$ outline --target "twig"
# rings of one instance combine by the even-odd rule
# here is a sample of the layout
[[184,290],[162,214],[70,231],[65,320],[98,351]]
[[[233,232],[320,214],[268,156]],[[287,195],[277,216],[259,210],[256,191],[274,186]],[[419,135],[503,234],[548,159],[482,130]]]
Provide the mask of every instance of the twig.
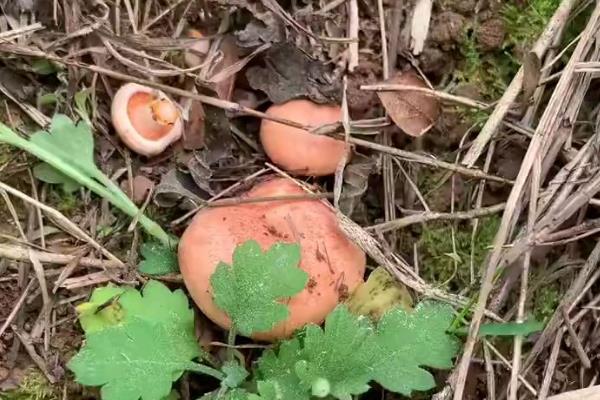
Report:
[[374,230],[384,232],[396,229],[400,229],[413,224],[439,220],[466,220],[491,215],[500,212],[505,209],[506,205],[505,203],[500,203],[495,205],[467,211],[459,211],[452,213],[429,211],[407,216],[391,221],[385,222],[365,228],[368,230]]
[[358,41],[359,35],[359,12],[357,0],[349,0],[348,5],[348,37],[355,40],[348,45],[348,69],[351,73],[359,64],[359,45]]
[[[509,361],[488,341],[484,339],[483,343],[484,342],[501,361],[508,369],[512,371],[512,367]],[[533,386],[527,381],[523,375],[519,373],[518,378],[531,393],[535,396],[537,395],[537,392]]]
[[[483,312],[493,286],[494,277],[502,255],[502,249],[512,231],[520,212],[520,203],[529,179],[529,175],[534,161],[541,151],[543,156],[547,154],[544,150],[548,151],[547,143],[563,143],[555,137],[561,132],[559,128],[565,113],[571,106],[576,107],[581,104],[582,98],[573,99],[572,94],[576,89],[571,87],[574,65],[587,51],[597,31],[597,25],[600,14],[600,4],[598,4],[590,18],[580,41],[565,69],[566,73],[562,76],[536,129],[536,133],[531,141],[515,183],[507,201],[507,212],[504,213],[499,230],[494,241],[494,247],[488,259],[487,266],[479,294],[478,301],[473,313],[468,336],[458,367],[458,372],[453,400],[462,400],[471,357],[477,340],[477,333],[483,317]],[[563,8],[570,9],[572,0],[564,0],[557,13]],[[475,153],[477,159],[480,153]],[[548,161],[551,157],[543,161]]]
[[487,399],[490,400],[496,400],[495,389],[495,375],[494,368],[491,357],[488,345],[486,342],[483,346],[485,364],[486,374],[487,390],[488,394]]
[[208,204],[218,200],[220,198],[230,193],[234,190],[238,188],[242,185],[249,182],[254,179],[264,174],[269,171],[267,168],[264,168],[242,179],[223,190],[208,200],[195,208],[191,210],[182,216],[171,222],[171,226],[176,226],[180,224],[192,216],[198,211],[203,208]]
[[169,13],[176,8],[186,0],[178,0],[166,8],[159,14],[154,18],[144,25],[141,30],[142,33],[146,31],[153,25]]
[[550,387],[556,366],[560,349],[564,334],[564,330],[560,330],[556,336],[551,350],[550,356],[547,363],[542,384],[539,391],[538,400],[546,400],[550,389]]
[[38,367],[42,372],[51,384],[56,384],[57,380],[49,371],[45,362],[43,358],[39,355],[35,349],[29,336],[26,332],[20,331],[17,327],[13,325],[11,327],[16,336],[17,336],[31,358]]
[[349,140],[350,143],[363,147],[368,148],[393,155],[405,160],[441,168],[459,173],[463,175],[479,179],[484,179],[505,184],[513,184],[511,180],[485,173],[478,169],[474,168],[469,168],[451,163],[435,159],[431,156],[426,156],[395,148],[352,137]]
[[596,279],[590,279],[591,272],[596,270],[594,275],[597,279],[600,274],[600,270],[597,270],[597,265],[600,260],[600,241],[598,241],[578,275],[564,295],[558,309],[557,308],[530,352],[523,366],[523,370],[529,368],[538,356],[546,346],[548,342],[554,338],[561,326],[563,319],[562,312],[559,310],[566,306],[568,311],[572,310],[581,300],[587,291],[586,286],[589,290],[588,282],[593,284]]
[[9,314],[3,324],[0,328],[0,339],[4,333],[11,324],[14,319],[17,315],[19,311],[26,299],[35,281],[34,279],[31,279],[21,294],[21,295],[13,307],[12,311]]
[[[435,298],[457,306],[467,306],[469,300],[459,295],[451,294],[430,285],[421,279],[409,265],[398,255],[384,251],[383,246],[370,234],[349,218],[337,210],[329,202],[323,202],[323,204],[336,213],[341,228],[344,233],[373,259],[408,287],[428,297]],[[305,183],[297,180],[273,164],[267,163],[265,164],[282,176],[286,177],[308,192],[312,192],[311,188]],[[497,321],[502,321],[501,317],[487,310],[484,313],[489,317]]]
[[[462,164],[471,167],[475,164],[483,152],[485,147],[495,134],[508,111],[522,89],[524,75],[523,71],[523,67],[521,67],[497,104],[496,107],[462,161]],[[532,49],[540,59],[541,59],[549,46],[554,42],[555,34],[560,31],[568,18],[571,10],[578,0],[563,0]]]
[[88,243],[94,248],[99,251],[111,260],[123,266],[124,266],[123,262],[121,261],[114,255],[98,243],[78,226],[57,210],[42,203],[36,200],[16,189],[0,181],[0,189],[1,189],[39,208],[55,219],[56,222],[72,235],[78,239],[86,241]]
[[[541,184],[540,180],[541,174],[542,162],[541,157],[537,157],[534,162],[532,176],[531,190],[529,206],[529,211],[527,225],[527,234],[533,231],[537,213],[538,194]],[[527,298],[529,271],[531,260],[531,247],[525,254],[521,276],[521,284],[518,303],[516,323],[524,323],[525,305]],[[518,374],[520,370],[523,336],[518,335],[514,337],[513,356],[513,364],[511,375],[508,400],[517,400],[518,390]]]
[[[21,261],[29,261],[29,252],[35,252],[35,255],[40,262],[45,263],[64,265],[68,264],[78,257],[73,255],[60,254],[38,251],[18,246],[13,246],[4,244],[0,244],[0,258],[4,258]],[[102,269],[111,269],[120,268],[124,265],[120,262],[116,262],[112,260],[102,260],[86,257],[79,258],[79,265],[87,267]]]
[[482,102],[465,97],[427,88],[413,86],[409,85],[380,83],[382,84],[363,85],[359,88],[362,90],[371,91],[410,91],[419,92],[429,96],[463,105],[469,107],[482,110],[489,109],[490,105]]
[[9,30],[4,32],[0,32],[0,39],[9,40],[14,40],[28,34],[45,28],[41,23],[38,22],[36,23],[20,27],[16,29]]
[[580,360],[584,368],[588,369],[591,368],[591,362],[585,351],[569,317],[567,309],[564,306],[560,308],[563,318],[564,323],[571,338],[573,345]]
[[[396,216],[396,186],[395,181],[394,166],[391,155],[384,153],[382,156],[382,160],[384,195],[384,215],[385,221],[395,220]],[[378,19],[380,31],[380,35],[382,58],[383,79],[386,80],[390,77],[390,61],[388,57],[387,39],[385,23],[385,15],[384,11],[383,0],[377,0],[378,15]],[[381,137],[382,143],[387,146],[392,145],[392,132],[385,130]],[[397,240],[395,233],[392,233],[388,240],[394,247]],[[388,117],[386,110],[385,117]]]
[[577,390],[575,390],[566,392],[556,395],[550,397],[546,400],[597,400],[600,395],[600,385],[591,387]]

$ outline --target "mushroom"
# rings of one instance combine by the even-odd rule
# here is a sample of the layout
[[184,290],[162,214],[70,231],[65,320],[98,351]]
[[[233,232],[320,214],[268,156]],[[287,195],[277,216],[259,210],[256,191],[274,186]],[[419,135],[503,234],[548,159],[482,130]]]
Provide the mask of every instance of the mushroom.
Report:
[[[312,134],[305,130],[263,119],[261,124],[260,133],[261,142],[266,153],[273,162],[288,171],[299,175],[318,176],[333,174],[343,158],[349,154],[345,142],[327,136]],[[278,105],[273,105],[266,111],[267,115],[289,120],[314,127],[339,122],[342,116],[341,108],[336,105],[321,105],[308,100],[297,99]]]
[[183,130],[183,124],[179,109],[174,102],[161,91],[134,83],[127,83],[118,90],[113,99],[111,110],[112,122],[117,133],[125,144],[132,150],[142,155],[150,157],[161,153],[171,144],[181,137]]
[[[277,242],[298,242],[301,249],[300,268],[309,274],[309,282],[302,292],[285,301],[289,308],[289,317],[275,326],[271,331],[254,334],[253,339],[271,341],[289,336],[296,330],[308,323],[320,324],[339,302],[344,300],[363,280],[366,260],[364,252],[346,237],[340,228],[334,212],[319,200],[310,199],[269,201],[206,209],[199,212],[184,233],[179,244],[178,255],[181,272],[188,291],[203,313],[220,326],[226,329],[230,328],[231,322],[225,313],[216,306],[213,299],[210,278],[220,261],[231,263],[234,250],[236,246],[249,240],[256,240],[264,251]],[[303,190],[287,179],[275,178],[258,184],[245,195],[245,199],[304,194]]]
[[191,68],[201,65],[204,60],[204,56],[209,53],[210,46],[210,42],[199,30],[193,29],[189,29],[187,32],[187,38],[197,39],[184,53],[184,60],[187,66]]

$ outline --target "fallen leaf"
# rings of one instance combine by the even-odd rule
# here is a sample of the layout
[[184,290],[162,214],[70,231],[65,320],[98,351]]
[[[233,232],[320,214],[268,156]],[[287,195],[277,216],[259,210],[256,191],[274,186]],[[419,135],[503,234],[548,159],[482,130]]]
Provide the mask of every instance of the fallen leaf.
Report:
[[[222,60],[216,65],[214,70],[218,73],[237,63],[239,59],[239,51],[234,38],[230,36],[225,36],[220,45],[220,50],[223,54]],[[230,100],[233,92],[237,71],[233,69],[225,76],[219,76],[219,79],[215,82],[215,90],[219,98],[226,100]]]
[[176,206],[181,201],[181,209],[192,209],[203,200],[196,193],[197,188],[192,178],[188,175],[173,168],[165,174],[155,189],[154,200],[158,206],[168,208]]
[[350,217],[353,213],[357,205],[367,190],[369,176],[375,171],[376,163],[376,159],[358,154],[356,154],[345,168],[344,173],[342,191],[342,195],[339,204],[340,209],[342,213]]
[[262,55],[264,66],[253,66],[247,70],[246,75],[251,88],[264,91],[273,103],[280,104],[292,99],[303,97],[307,97],[318,103],[339,102],[341,97],[340,82],[329,79],[330,68],[319,61],[313,60],[292,44],[275,44]]
[[151,192],[155,185],[153,181],[146,177],[142,175],[138,175],[133,178],[133,199],[135,203],[141,204],[147,197],[149,192]]
[[268,23],[255,19],[249,22],[244,29],[235,33],[239,45],[243,47],[254,47],[259,46],[264,43],[278,43],[285,40],[285,31],[284,27],[281,23],[281,20],[275,17],[272,12],[265,12],[265,18],[269,21]]
[[182,142],[184,149],[189,150],[195,150],[204,147],[205,127],[205,115],[204,108],[201,102],[192,100],[188,114],[188,118],[185,125]]
[[[379,98],[393,122],[407,134],[416,137],[423,135],[434,125],[440,114],[440,105],[438,101],[435,97],[419,92],[404,90],[398,91],[378,92]],[[399,73],[384,83],[418,87],[427,89],[429,88],[418,75],[413,70]]]

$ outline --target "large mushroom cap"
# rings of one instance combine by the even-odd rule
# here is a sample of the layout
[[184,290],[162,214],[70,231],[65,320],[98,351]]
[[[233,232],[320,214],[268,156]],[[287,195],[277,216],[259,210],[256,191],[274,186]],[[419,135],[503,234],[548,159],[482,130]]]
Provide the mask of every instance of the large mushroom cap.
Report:
[[[263,119],[261,124],[260,135],[261,142],[266,153],[273,162],[290,172],[300,175],[313,176],[320,176],[333,174],[336,168],[347,152],[345,142],[327,136],[312,134],[305,130]],[[289,120],[313,127],[334,123],[341,121],[342,116],[341,107],[334,105],[321,105],[307,100],[300,99],[289,101],[280,105],[273,105],[265,112],[269,115]]]
[[[271,331],[254,335],[255,340],[272,340],[287,337],[297,329],[308,323],[321,323],[324,319],[346,295],[362,282],[365,270],[365,254],[343,234],[333,212],[319,200],[288,200],[244,204],[227,207],[208,209],[199,212],[182,236],[179,246],[179,262],[184,281],[192,297],[203,313],[220,326],[226,329],[230,327],[230,319],[213,302],[210,278],[220,261],[231,263],[234,250],[236,246],[250,239],[256,240],[265,251],[277,242],[299,242],[301,249],[300,267],[309,274],[309,283],[304,290],[286,302],[291,313],[288,319],[276,325]],[[303,194],[303,190],[293,183],[285,179],[273,179],[255,186],[246,196],[253,198]]]
[[177,107],[167,95],[161,91],[134,83],[127,83],[120,88],[114,96],[111,108],[112,121],[116,132],[126,145],[135,152],[146,156],[153,156],[162,152],[171,144],[180,138],[183,132],[183,125],[181,116]]

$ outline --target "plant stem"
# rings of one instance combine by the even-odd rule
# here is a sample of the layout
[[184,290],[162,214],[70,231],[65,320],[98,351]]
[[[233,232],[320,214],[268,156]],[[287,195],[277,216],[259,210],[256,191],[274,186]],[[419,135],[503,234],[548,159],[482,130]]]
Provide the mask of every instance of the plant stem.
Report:
[[146,232],[157,239],[162,243],[166,245],[172,245],[175,240],[155,222],[142,214],[136,205],[122,192],[118,186],[107,177],[98,169],[96,176],[89,176],[87,172],[81,170],[67,162],[58,156],[36,144],[19,136],[11,129],[0,122],[0,140],[30,153],[97,194],[97,195],[106,199],[122,211],[133,218],[138,217],[139,222]]
[[233,324],[228,332],[228,338],[227,345],[228,343],[227,354],[227,359],[229,360],[233,360],[235,351],[235,339],[237,335],[237,330]]
[[193,362],[190,362],[187,367],[187,370],[200,373],[211,376],[219,380],[223,380],[226,376],[220,371],[202,364],[197,363]]

